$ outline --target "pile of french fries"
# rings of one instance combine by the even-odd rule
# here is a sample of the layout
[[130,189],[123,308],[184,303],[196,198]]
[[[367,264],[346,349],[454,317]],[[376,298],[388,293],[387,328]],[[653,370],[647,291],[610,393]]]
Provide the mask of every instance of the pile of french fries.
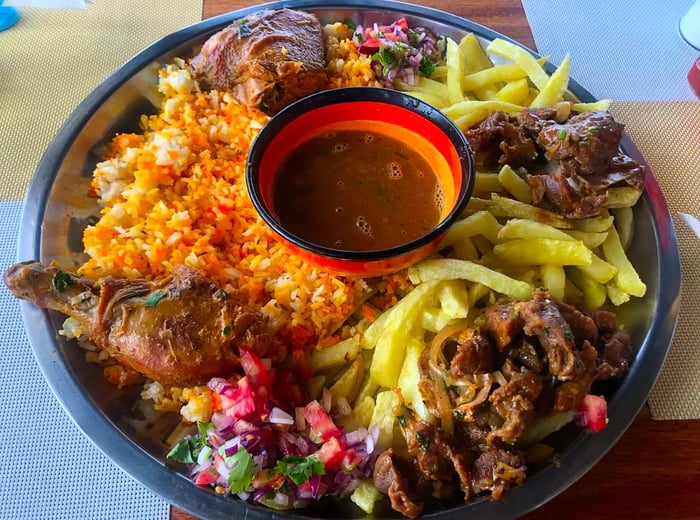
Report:
[[[467,325],[484,307],[502,299],[529,300],[537,287],[545,287],[553,297],[594,310],[608,302],[617,307],[636,297],[643,297],[647,289],[624,252],[632,239],[633,221],[632,207],[640,195],[637,190],[624,188],[610,189],[608,208],[598,216],[574,221],[533,205],[530,185],[506,164],[497,172],[477,172],[473,196],[462,218],[449,229],[440,247],[440,253],[409,268],[408,275],[415,288],[354,336],[311,354],[311,367],[316,375],[309,386],[313,399],[323,394],[344,412],[341,422],[349,431],[360,427],[379,428],[378,449],[392,448],[400,453],[405,451],[405,443],[396,418],[402,405],[408,406],[421,419],[435,423],[418,392],[420,356],[433,334],[461,319]],[[553,107],[565,100],[569,76],[568,55],[550,77],[536,58],[517,46],[497,38],[483,51],[475,35],[469,34],[458,43],[448,39],[446,65],[436,69],[432,79],[421,77],[416,86],[398,84],[400,88],[441,109],[463,129],[478,123],[494,110],[518,113],[524,107]],[[523,436],[535,443],[573,418],[573,413],[538,419]],[[360,485],[350,499],[369,514],[380,495],[369,480]],[[573,111],[607,110],[609,100],[590,104],[573,104]],[[512,63],[494,66],[487,54],[506,59]]]
[[[399,81],[395,83],[396,87],[440,109],[463,130],[478,124],[491,112],[496,110],[516,114],[526,107],[536,108],[553,107],[566,100],[569,78],[570,60],[568,54],[550,77],[542,68],[548,57],[537,59],[522,48],[505,40],[496,38],[484,50],[475,35],[471,33],[463,37],[459,43],[447,38],[446,64],[436,67],[430,78],[420,76],[415,86]],[[593,103],[573,103],[572,110],[579,112],[594,110],[608,110],[611,100],[601,100]],[[489,54],[507,62],[494,66]]]

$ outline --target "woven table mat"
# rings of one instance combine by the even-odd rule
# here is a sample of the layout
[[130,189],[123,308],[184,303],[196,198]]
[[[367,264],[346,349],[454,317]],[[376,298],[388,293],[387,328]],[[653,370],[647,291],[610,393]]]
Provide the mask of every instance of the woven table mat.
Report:
[[681,304],[677,326],[670,352],[660,376],[650,396],[649,403],[653,419],[700,419],[700,352],[698,339],[700,332],[700,241],[681,220],[678,214],[685,212],[700,218],[700,138],[698,134],[700,115],[700,102],[615,102],[611,108],[615,117],[625,123],[627,131],[648,162],[663,192],[672,216],[679,244],[681,264],[682,288]]
[[60,126],[82,99],[110,74],[131,57],[163,36],[201,20],[202,0],[95,0],[83,10],[20,8],[20,21],[13,27],[0,33],[0,181],[0,200],[22,200],[39,159]]

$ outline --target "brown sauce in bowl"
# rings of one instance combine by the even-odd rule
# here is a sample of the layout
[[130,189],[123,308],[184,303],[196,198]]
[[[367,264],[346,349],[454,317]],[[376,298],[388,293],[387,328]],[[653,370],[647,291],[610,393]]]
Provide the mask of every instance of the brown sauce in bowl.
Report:
[[364,251],[386,249],[412,241],[428,233],[439,223],[444,209],[445,194],[437,172],[420,152],[403,140],[373,130],[332,128],[310,138],[296,147],[282,163],[275,179],[272,196],[274,210],[280,223],[297,237],[318,245],[341,250]]

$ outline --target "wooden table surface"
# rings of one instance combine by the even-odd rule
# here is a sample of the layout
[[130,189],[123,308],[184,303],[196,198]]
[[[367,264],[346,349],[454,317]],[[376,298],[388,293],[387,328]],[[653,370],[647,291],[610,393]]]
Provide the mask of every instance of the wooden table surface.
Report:
[[[625,434],[606,456],[578,482],[539,509],[525,516],[524,520],[546,520],[556,518],[571,520],[602,520],[632,517],[636,520],[656,520],[660,519],[689,520],[700,519],[700,421],[653,421],[646,406]],[[469,19],[498,31],[534,49],[535,43],[520,0],[412,0],[413,3],[444,10]],[[261,2],[242,0],[203,0],[203,19]],[[192,516],[174,507],[171,511],[171,520],[197,520]]]

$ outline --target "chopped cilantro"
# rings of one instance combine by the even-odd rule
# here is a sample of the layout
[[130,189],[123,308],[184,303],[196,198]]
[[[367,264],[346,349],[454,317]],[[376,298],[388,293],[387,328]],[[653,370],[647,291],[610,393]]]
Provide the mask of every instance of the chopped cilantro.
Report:
[[352,30],[356,29],[356,25],[353,20],[349,18],[345,18],[342,23]]
[[190,464],[194,463],[196,461],[198,452],[201,447],[199,438],[189,436],[179,440],[177,444],[173,447],[167,455],[167,457],[183,463]]
[[382,72],[385,76],[398,62],[398,59],[388,47],[384,47],[372,55],[372,60],[378,61],[382,67]]
[[404,428],[406,427],[406,418],[402,415],[397,416],[397,418],[400,425]]
[[213,427],[212,423],[204,422],[197,422],[198,431],[199,433],[202,444],[205,444],[207,439],[207,432]]
[[221,300],[227,300],[229,297],[228,293],[224,290],[220,288],[218,288],[215,292],[215,296]]
[[301,485],[314,475],[325,475],[325,468],[322,462],[314,455],[310,455],[306,457],[296,456],[288,456],[283,458],[278,461],[275,467],[275,471],[287,477],[297,485]]
[[426,77],[430,77],[434,71],[435,67],[434,63],[431,60],[424,56],[421,61],[418,69],[419,73]]
[[226,335],[225,336],[230,334],[232,330],[232,327],[229,325],[225,325],[221,330],[222,335]]
[[557,135],[559,140],[564,140],[566,137],[567,133],[565,129],[560,129]]
[[465,417],[465,416],[464,412],[457,410],[455,410],[453,414],[454,418],[459,421],[463,421]]
[[409,42],[412,46],[417,47],[420,42],[420,33],[416,32],[409,28],[408,30],[408,34]]
[[571,330],[567,330],[564,335],[567,340],[573,341],[574,339],[574,335],[572,331]]
[[59,292],[65,290],[68,286],[72,285],[73,282],[69,274],[64,271],[60,270],[56,272],[53,278],[53,285],[55,289]]
[[235,494],[248,491],[252,481],[257,472],[257,467],[251,455],[244,447],[240,447],[238,451],[230,457],[225,458],[226,465],[232,468],[228,478],[228,482],[231,494]]
[[152,307],[156,306],[159,302],[161,300],[167,296],[167,292],[154,292],[145,299],[144,304],[145,307]]
[[252,32],[249,26],[244,23],[239,25],[239,35],[241,39],[249,38],[252,34]]

